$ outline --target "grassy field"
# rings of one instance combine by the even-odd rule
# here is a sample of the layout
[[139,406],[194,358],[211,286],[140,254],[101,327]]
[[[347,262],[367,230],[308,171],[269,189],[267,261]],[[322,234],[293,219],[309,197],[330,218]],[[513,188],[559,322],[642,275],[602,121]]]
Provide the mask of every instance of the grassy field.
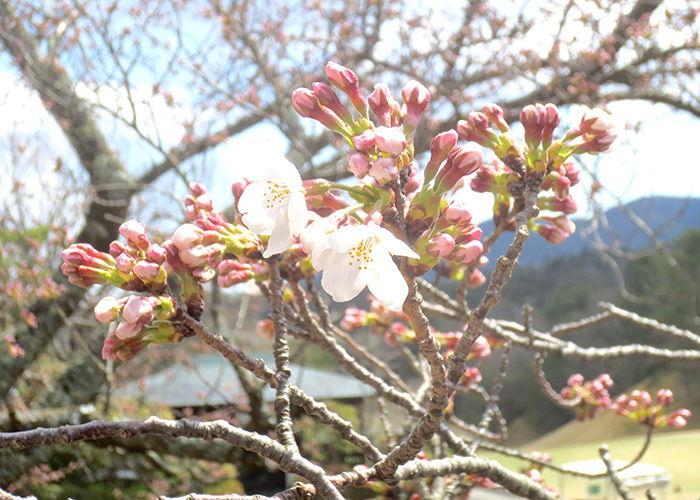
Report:
[[[668,500],[700,498],[700,431],[695,430],[661,433],[655,436],[642,462],[663,466],[665,471],[672,476],[672,483],[666,494]],[[598,448],[602,442],[608,444],[613,460],[629,460],[637,454],[644,442],[644,436],[629,436],[582,443],[570,444],[566,437],[576,429],[573,423],[571,429],[563,429],[562,436],[547,436],[521,448],[526,451],[535,450],[549,453],[555,463],[561,464],[569,462],[599,458]],[[565,481],[564,493],[566,500],[586,498],[587,481],[568,477]],[[562,486],[560,474],[550,470],[543,473],[548,484],[558,488]],[[526,464],[516,460],[492,456],[509,467],[519,470]],[[641,491],[637,498],[645,498]]]

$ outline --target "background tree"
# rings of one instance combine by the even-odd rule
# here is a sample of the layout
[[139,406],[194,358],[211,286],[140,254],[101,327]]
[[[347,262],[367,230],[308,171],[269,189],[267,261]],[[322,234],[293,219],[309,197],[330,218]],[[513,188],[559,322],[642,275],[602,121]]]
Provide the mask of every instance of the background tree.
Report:
[[[485,101],[499,101],[514,121],[523,105],[542,100],[563,107],[573,104],[599,105],[616,100],[643,100],[662,103],[700,117],[700,109],[693,86],[698,71],[697,4],[668,6],[659,1],[585,3],[573,1],[561,6],[527,4],[504,9],[479,1],[468,2],[460,9],[421,11],[401,2],[283,2],[279,4],[248,2],[0,2],[0,36],[5,64],[39,97],[71,147],[58,172],[79,180],[73,189],[80,200],[60,224],[69,226],[78,240],[105,252],[122,222],[134,213],[154,220],[163,215],[152,208],[168,202],[163,193],[185,193],[187,181],[218,179],[240,159],[220,156],[226,141],[263,124],[274,126],[290,143],[288,155],[308,178],[322,176],[331,180],[349,175],[341,142],[294,114],[291,104],[292,90],[320,79],[320,70],[330,58],[356,69],[363,83],[383,81],[398,90],[409,77],[425,83],[433,92],[431,107],[415,140],[416,153],[427,151],[432,135],[452,126]],[[0,351],[0,393],[5,399],[68,322],[75,329],[75,318],[84,317],[85,291],[69,286],[57,271],[53,276],[61,295],[40,298],[9,314],[14,328],[7,350]],[[87,359],[57,375],[52,402],[84,402],[96,397],[107,376]],[[76,331],[98,353],[103,335],[89,326]],[[49,213],[37,213],[37,226],[50,226]],[[25,221],[18,211],[8,210],[7,220]],[[92,381],[93,387],[78,387],[70,380]],[[65,177],[61,177],[58,189],[67,192]],[[36,320],[19,321],[19,314]]]

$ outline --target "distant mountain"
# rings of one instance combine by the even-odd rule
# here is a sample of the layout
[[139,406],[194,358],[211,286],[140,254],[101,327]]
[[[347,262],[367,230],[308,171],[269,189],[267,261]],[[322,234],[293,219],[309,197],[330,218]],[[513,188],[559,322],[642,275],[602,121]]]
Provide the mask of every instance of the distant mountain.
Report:
[[[600,221],[596,230],[590,220],[573,219],[578,230],[560,245],[552,245],[537,234],[532,234],[526,243],[520,262],[521,265],[538,266],[550,259],[558,257],[578,254],[583,251],[594,249],[598,236],[604,243],[629,251],[635,251],[652,246],[650,238],[631,219],[627,212],[634,214],[646,223],[660,242],[669,242],[690,228],[700,228],[700,198],[654,197],[647,197],[630,202],[623,206],[606,211],[604,224]],[[512,233],[507,233],[501,237],[491,250],[490,256],[494,257],[502,255],[512,240]],[[489,221],[480,224],[486,236],[494,230],[493,222]]]

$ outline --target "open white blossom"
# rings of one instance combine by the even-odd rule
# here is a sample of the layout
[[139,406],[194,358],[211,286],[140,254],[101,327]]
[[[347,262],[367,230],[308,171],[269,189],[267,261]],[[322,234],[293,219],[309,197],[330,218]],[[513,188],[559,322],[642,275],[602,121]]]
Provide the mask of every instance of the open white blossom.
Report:
[[262,255],[266,258],[285,251],[291,247],[293,236],[298,236],[306,226],[309,218],[305,197],[305,193],[300,176],[295,166],[282,156],[279,161],[275,161],[268,165],[264,165],[258,176],[260,179],[248,185],[243,192],[238,202],[238,209],[242,216],[243,223],[251,230],[260,235],[270,235],[268,245]]
[[391,308],[400,308],[407,297],[408,287],[397,266],[390,255],[397,255],[416,258],[420,257],[403,242],[382,227],[361,225],[342,227],[328,234],[327,245],[316,246],[312,254],[312,263],[315,269],[323,271],[322,286],[336,302],[344,302],[353,299],[367,286],[372,294],[381,302]]

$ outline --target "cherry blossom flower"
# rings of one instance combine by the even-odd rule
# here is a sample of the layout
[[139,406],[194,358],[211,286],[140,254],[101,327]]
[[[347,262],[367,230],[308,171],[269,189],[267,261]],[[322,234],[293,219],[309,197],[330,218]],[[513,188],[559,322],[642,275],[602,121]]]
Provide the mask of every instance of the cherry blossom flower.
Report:
[[262,256],[266,258],[285,251],[290,248],[293,236],[298,236],[307,224],[309,217],[305,199],[305,193],[300,176],[295,166],[285,158],[282,158],[262,167],[261,180],[253,182],[246,187],[238,203],[238,208],[242,216],[243,223],[251,230],[260,235],[270,235],[268,245]]
[[396,238],[386,229],[376,226],[363,226],[344,226],[328,235],[327,245],[322,250],[312,252],[312,263],[317,270],[323,271],[322,286],[332,297],[335,301],[344,302],[353,299],[367,286],[372,294],[385,305],[392,308],[400,308],[407,297],[408,286],[390,255],[397,255],[418,258],[419,256],[404,243]]

